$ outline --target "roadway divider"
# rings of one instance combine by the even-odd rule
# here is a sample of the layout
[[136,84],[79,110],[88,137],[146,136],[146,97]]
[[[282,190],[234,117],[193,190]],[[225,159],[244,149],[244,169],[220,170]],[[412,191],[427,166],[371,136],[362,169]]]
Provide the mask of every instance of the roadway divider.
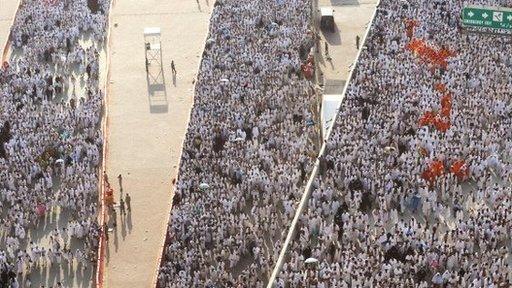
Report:
[[[300,202],[288,231],[288,233],[279,255],[278,259],[275,265],[267,285],[267,288],[272,288],[275,286],[275,282],[280,272],[286,258],[291,242],[294,238],[296,231],[296,227],[301,215],[307,207],[310,196],[313,188],[312,186],[314,179],[318,176],[320,163],[320,159],[325,156],[326,144],[335,125],[337,116],[343,102],[342,100],[336,109],[336,113],[332,124],[329,128],[325,140],[316,159],[312,172],[306,186]],[[364,45],[363,45],[357,54],[354,67],[350,72],[344,87],[342,94],[343,100],[347,90],[360,57],[361,52],[363,51]],[[381,2],[379,1],[373,14],[370,22],[363,38],[363,43],[365,43],[370,30],[372,26],[377,12]],[[312,5],[317,6],[314,0],[313,0]],[[316,13],[312,13],[312,17],[314,17]],[[316,8],[312,11],[316,11]]]
[[104,279],[105,254],[108,244],[106,243],[105,234],[109,232],[104,230],[104,225],[107,220],[107,214],[105,204],[105,180],[104,178],[106,170],[106,163],[108,148],[108,129],[109,125],[108,102],[108,97],[110,94],[110,69],[111,59],[110,55],[111,47],[112,14],[112,10],[116,0],[111,0],[109,9],[108,24],[108,29],[104,44],[104,48],[106,52],[106,68],[105,66],[106,76],[103,85],[104,96],[103,97],[103,108],[104,112],[101,125],[103,141],[102,158],[102,163],[98,170],[98,174],[99,208],[99,213],[98,217],[100,228],[100,234],[97,255],[95,282],[97,288],[102,288]]

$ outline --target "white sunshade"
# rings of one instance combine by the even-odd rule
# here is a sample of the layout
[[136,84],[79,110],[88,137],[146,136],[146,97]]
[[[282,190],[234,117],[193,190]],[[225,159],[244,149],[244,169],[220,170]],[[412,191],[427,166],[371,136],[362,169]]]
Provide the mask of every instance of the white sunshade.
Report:
[[161,29],[158,27],[151,27],[149,28],[144,28],[144,36],[160,36],[161,32]]
[[331,7],[322,7],[320,8],[321,16],[333,16],[334,9]]

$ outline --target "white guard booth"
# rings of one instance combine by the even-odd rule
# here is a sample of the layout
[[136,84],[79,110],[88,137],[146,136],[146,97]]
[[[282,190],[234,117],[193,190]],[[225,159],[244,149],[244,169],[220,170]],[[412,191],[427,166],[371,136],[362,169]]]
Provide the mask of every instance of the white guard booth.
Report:
[[163,67],[162,66],[161,36],[161,29],[158,27],[151,27],[149,28],[144,28],[145,55],[146,59],[146,70],[153,83],[157,83],[161,82],[159,78],[162,76]]

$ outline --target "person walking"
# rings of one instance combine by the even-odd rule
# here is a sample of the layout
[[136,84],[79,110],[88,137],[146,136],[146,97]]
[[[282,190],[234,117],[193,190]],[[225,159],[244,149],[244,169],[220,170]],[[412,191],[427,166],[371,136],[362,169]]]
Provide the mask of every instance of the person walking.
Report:
[[106,172],[106,171],[103,172],[104,180],[107,186],[111,186],[110,185],[107,173]]
[[121,194],[123,190],[122,183],[122,176],[120,173],[117,178],[118,178],[118,180],[120,188],[120,189]]
[[356,37],[356,49],[359,50],[360,44],[360,37],[358,34]]
[[177,70],[176,72],[174,61],[172,59],[171,63],[171,67],[172,71],[173,74],[177,74]]
[[131,212],[131,198],[129,194],[130,193],[126,193],[125,199],[126,207],[129,213]]

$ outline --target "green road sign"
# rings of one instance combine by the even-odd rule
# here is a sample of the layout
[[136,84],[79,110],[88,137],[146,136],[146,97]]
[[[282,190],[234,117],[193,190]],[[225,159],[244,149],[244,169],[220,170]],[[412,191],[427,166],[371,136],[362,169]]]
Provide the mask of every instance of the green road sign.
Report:
[[512,30],[512,9],[508,8],[489,7],[469,6],[462,9],[462,24],[467,27],[481,27],[495,29],[499,29]]

